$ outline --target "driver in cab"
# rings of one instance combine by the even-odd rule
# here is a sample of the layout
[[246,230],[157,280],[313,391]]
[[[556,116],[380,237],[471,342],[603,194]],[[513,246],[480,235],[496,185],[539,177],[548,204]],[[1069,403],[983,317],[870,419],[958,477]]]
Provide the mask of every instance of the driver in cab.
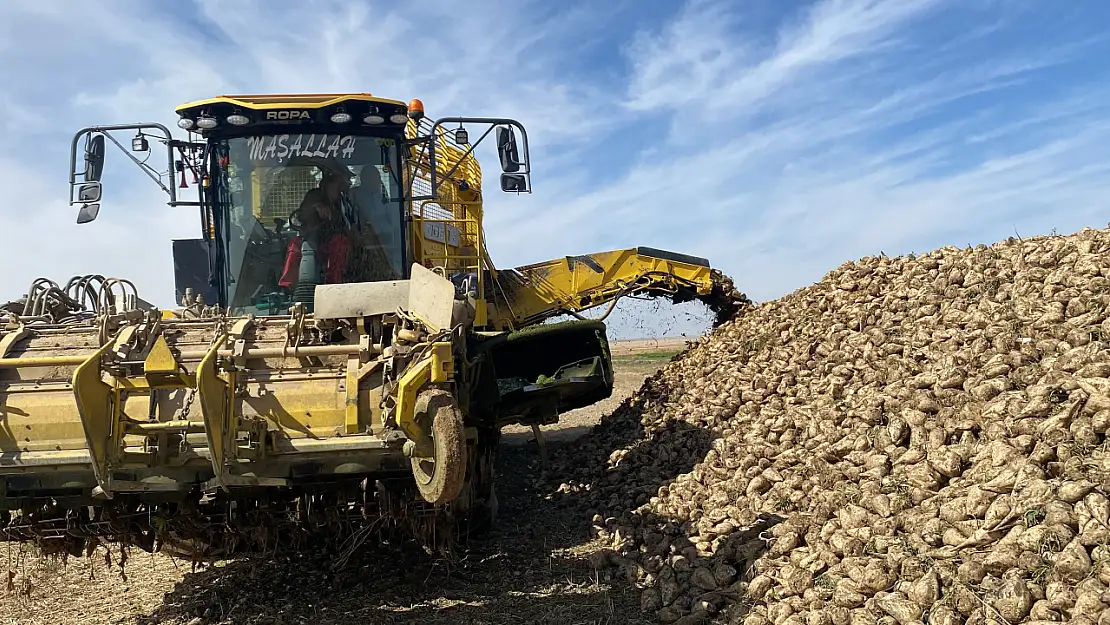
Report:
[[351,253],[350,228],[343,210],[342,196],[351,190],[350,170],[341,166],[337,169],[326,168],[318,187],[311,189],[306,193],[294,215],[300,223],[301,236],[295,236],[289,242],[284,270],[278,282],[281,287],[292,288],[298,280],[302,255],[302,236],[306,237],[315,244],[319,266],[323,268],[324,284],[341,283]]

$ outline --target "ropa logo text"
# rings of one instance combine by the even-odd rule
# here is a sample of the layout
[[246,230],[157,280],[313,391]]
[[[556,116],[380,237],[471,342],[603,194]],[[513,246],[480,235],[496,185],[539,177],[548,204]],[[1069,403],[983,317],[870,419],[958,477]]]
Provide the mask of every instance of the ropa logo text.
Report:
[[287,120],[310,119],[310,113],[306,110],[280,110],[276,111],[266,111],[266,120]]

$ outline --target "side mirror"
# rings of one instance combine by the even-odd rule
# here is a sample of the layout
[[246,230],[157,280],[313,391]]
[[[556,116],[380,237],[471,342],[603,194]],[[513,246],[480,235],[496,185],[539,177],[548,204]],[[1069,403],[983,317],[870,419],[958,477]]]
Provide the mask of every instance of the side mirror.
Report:
[[98,182],[101,178],[105,156],[104,137],[102,134],[97,134],[89,139],[86,145],[85,158],[85,166],[84,177],[87,182]]
[[497,141],[502,170],[507,173],[511,173],[519,171],[521,165],[515,135],[512,129],[500,125],[497,129]]
[[503,173],[500,178],[501,189],[505,192],[528,192],[526,175],[520,174],[515,174]]
[[102,194],[102,187],[100,182],[88,182],[80,185],[78,192],[78,201],[85,203],[96,203],[100,202]]
[[91,222],[97,218],[100,206],[99,202],[90,204],[83,204],[79,210],[77,218],[77,224],[83,224]]

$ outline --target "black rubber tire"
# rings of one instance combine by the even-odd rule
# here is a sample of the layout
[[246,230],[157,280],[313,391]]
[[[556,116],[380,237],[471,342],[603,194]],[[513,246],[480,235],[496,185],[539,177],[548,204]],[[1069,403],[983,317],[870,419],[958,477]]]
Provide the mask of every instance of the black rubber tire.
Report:
[[465,486],[468,458],[463,419],[457,403],[450,393],[439,389],[430,389],[420,394],[416,404],[416,421],[431,433],[434,451],[432,459],[413,457],[410,461],[418,491],[423,499],[434,505],[450,503],[458,497]]

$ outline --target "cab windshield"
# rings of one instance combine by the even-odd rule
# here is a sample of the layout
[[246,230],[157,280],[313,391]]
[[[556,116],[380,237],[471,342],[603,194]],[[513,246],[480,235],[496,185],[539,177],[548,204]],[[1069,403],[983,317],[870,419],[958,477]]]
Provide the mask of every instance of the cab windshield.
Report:
[[291,303],[298,301],[311,303],[316,284],[357,282],[402,279],[404,263],[399,153],[395,140],[376,137],[305,134],[260,135],[222,140],[213,145],[215,179],[212,190],[218,234],[222,238],[228,302],[235,314],[286,314]]

